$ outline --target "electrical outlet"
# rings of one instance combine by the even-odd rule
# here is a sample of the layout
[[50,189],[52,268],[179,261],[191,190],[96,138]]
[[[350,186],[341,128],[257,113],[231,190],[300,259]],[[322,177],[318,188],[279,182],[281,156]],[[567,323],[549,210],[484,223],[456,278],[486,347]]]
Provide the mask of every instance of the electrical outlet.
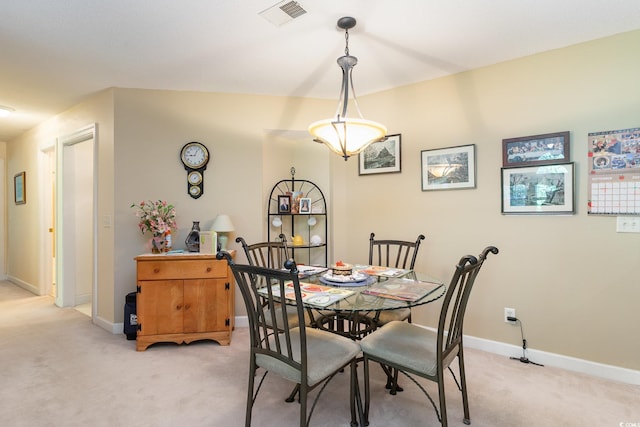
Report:
[[515,310],[516,309],[504,307],[504,322],[509,323],[516,323],[512,321],[508,321],[508,317],[516,317]]
[[640,216],[617,216],[616,231],[620,233],[640,233]]

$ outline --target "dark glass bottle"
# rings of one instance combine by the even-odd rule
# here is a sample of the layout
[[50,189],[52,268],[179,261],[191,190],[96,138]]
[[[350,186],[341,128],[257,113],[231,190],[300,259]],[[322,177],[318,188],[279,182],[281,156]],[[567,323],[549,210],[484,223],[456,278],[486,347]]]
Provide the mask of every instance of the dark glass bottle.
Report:
[[199,252],[200,248],[200,230],[199,221],[193,221],[192,228],[185,241],[186,248],[190,252]]

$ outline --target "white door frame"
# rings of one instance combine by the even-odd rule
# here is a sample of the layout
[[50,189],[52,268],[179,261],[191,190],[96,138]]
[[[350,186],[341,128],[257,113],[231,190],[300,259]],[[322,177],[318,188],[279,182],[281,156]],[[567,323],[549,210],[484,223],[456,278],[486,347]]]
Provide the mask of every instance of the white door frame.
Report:
[[41,206],[41,228],[42,232],[40,240],[40,254],[43,261],[43,266],[41,270],[41,274],[39,290],[39,295],[50,295],[52,287],[55,282],[53,275],[54,270],[53,265],[54,254],[53,245],[55,241],[55,202],[54,198],[55,172],[55,142],[50,145],[41,148],[40,165],[41,174],[40,185],[42,189]]
[[63,202],[64,190],[63,170],[65,165],[64,152],[64,147],[69,146],[92,139],[94,140],[93,147],[93,201],[92,205],[93,227],[92,288],[92,317],[95,321],[98,302],[97,279],[97,248],[98,244],[97,221],[97,189],[98,185],[97,172],[97,147],[98,143],[97,124],[92,124],[73,133],[59,137],[56,146],[56,223],[55,227],[57,231],[56,245],[56,282],[57,286],[56,305],[60,307],[67,307],[75,305],[75,291],[74,286],[65,286],[64,279],[64,267],[65,263],[64,244]]

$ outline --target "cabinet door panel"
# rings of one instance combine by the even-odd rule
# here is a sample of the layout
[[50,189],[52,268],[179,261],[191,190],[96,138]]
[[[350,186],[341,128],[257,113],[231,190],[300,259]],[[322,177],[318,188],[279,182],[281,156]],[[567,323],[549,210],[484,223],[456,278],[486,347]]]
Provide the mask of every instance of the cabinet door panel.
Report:
[[191,279],[184,281],[184,301],[185,305],[184,314],[184,332],[188,333],[192,332],[221,331],[228,329],[225,325],[225,321],[228,315],[227,305],[228,303],[229,291],[225,289],[226,279]]
[[137,309],[138,321],[141,326],[141,330],[137,333],[140,335],[149,335],[183,333],[183,280],[155,280],[153,281],[139,281],[141,297],[138,298]]

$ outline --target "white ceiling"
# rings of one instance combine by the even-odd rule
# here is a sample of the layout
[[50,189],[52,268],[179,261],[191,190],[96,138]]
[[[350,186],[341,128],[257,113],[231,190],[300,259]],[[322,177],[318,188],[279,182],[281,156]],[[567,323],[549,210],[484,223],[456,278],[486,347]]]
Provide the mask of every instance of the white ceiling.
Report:
[[354,71],[355,90],[360,95],[442,76],[640,28],[640,0],[299,0],[306,14],[278,28],[258,14],[279,1],[271,0],[0,0],[0,104],[16,109],[12,116],[0,120],[0,140],[8,141],[46,119],[76,104],[93,93],[109,87],[139,88],[280,95],[337,99],[341,75],[335,60],[344,53],[344,33],[335,26],[341,16],[354,16],[359,23],[350,33],[349,52],[360,60]]

